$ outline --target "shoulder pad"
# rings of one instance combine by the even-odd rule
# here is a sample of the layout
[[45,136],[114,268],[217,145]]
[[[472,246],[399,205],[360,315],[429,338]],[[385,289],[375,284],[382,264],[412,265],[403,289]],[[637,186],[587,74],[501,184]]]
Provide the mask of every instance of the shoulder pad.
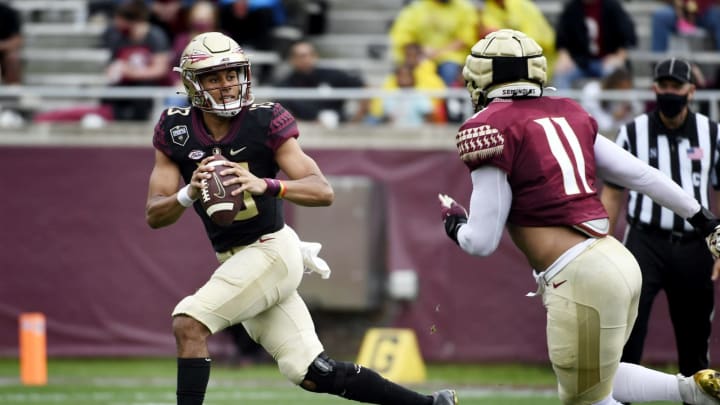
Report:
[[502,153],[504,146],[504,137],[497,129],[487,125],[483,125],[476,127],[463,129],[456,134],[456,144],[460,158],[467,164],[477,163]]

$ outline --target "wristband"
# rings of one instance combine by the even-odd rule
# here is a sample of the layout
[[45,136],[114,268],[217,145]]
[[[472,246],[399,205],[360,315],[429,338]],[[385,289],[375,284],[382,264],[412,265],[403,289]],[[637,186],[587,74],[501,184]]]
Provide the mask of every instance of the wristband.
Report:
[[269,178],[263,178],[267,186],[266,190],[264,194],[274,196],[278,198],[283,198],[286,192],[286,187],[284,183],[280,180]]
[[189,191],[190,185],[188,184],[181,188],[176,194],[176,198],[179,204],[186,208],[192,206],[196,199],[192,199],[189,195]]

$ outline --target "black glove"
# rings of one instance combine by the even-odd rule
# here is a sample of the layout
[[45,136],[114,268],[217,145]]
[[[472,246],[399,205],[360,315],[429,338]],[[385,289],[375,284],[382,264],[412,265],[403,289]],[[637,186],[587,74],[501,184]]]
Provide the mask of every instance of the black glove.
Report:
[[441,203],[441,217],[444,223],[445,230],[448,237],[458,244],[457,235],[459,229],[463,224],[467,223],[468,214],[465,208],[459,204],[452,198],[444,194],[438,194],[438,197]]
[[715,259],[720,258],[720,220],[716,217],[708,210],[705,208],[701,208],[701,210],[692,217],[688,219],[688,221],[700,235],[704,236],[709,250]]

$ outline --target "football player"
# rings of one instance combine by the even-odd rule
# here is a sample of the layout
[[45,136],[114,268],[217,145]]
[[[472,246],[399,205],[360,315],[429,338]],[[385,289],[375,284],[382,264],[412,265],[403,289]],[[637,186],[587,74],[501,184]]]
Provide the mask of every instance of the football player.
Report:
[[[379,404],[453,405],[458,402],[454,390],[442,390],[427,396],[402,387],[359,365],[332,359],[324,351],[307,308],[297,291],[304,269],[299,237],[283,222],[283,200],[306,206],[328,206],[334,199],[333,190],[314,160],[303,152],[296,139],[299,134],[294,117],[278,103],[253,104],[250,62],[238,44],[224,34],[211,32],[198,35],[186,46],[178,69],[191,105],[186,108],[169,108],[162,113],[154,130],[155,163],[150,177],[146,213],[147,222],[153,229],[172,225],[191,205],[202,220],[208,236],[221,264],[195,293],[181,300],[174,309],[172,326],[177,345],[177,405],[203,404],[211,366],[207,343],[209,335],[236,324],[241,323],[253,339],[264,347],[277,362],[281,373],[292,382],[309,391],[334,394],[351,400]],[[219,226],[212,222],[198,200],[202,181],[210,178],[213,170],[236,176],[223,185],[241,184],[233,194],[244,203],[229,226]],[[217,152],[230,161],[221,167],[208,165]],[[281,169],[289,180],[279,180],[275,177]]]
[[672,181],[598,134],[596,121],[575,102],[569,99],[542,96],[546,79],[546,61],[541,48],[533,39],[518,31],[500,30],[486,36],[473,46],[464,66],[463,75],[476,111],[459,129],[456,140],[460,158],[468,167],[473,188],[469,213],[449,196],[440,194],[442,216],[447,235],[467,253],[484,256],[495,252],[505,227],[535,272],[539,293],[547,312],[546,335],[550,359],[557,378],[560,399],[566,404],[611,404],[665,400],[699,404],[720,404],[720,374],[713,370],[703,370],[690,377],[667,374],[619,361],[636,316],[641,284],[640,270],[634,258],[620,242],[608,235],[607,215],[597,195],[596,176],[645,193],[691,222],[707,239],[711,252],[718,257],[718,220]]

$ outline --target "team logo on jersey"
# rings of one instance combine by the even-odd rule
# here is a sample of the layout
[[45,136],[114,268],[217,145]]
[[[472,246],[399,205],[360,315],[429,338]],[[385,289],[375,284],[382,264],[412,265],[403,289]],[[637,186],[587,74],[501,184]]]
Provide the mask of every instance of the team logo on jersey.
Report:
[[189,134],[188,129],[186,125],[178,125],[170,129],[170,132],[173,143],[178,144],[176,145],[184,146],[189,138]]
[[188,154],[188,158],[189,158],[193,160],[198,160],[202,159],[205,155],[205,152],[201,150],[193,150]]

